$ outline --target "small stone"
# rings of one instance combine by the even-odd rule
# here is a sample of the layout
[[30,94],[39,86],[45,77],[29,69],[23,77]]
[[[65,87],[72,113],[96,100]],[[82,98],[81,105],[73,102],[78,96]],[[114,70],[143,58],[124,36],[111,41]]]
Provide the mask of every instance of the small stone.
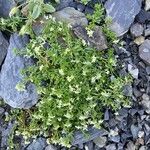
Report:
[[110,27],[117,35],[117,36],[121,36],[128,31],[128,30],[130,26],[134,21],[135,16],[138,14],[141,9],[142,0],[125,0],[107,0],[105,4],[106,12],[107,12],[107,16],[112,18],[112,23]]
[[81,25],[86,26],[88,24],[88,20],[86,18],[85,14],[84,14],[81,12],[77,10],[76,10],[72,7],[67,7],[59,11],[53,13],[52,16],[56,18],[56,20],[60,21],[65,22],[73,26]]
[[4,108],[0,107],[0,115],[4,113],[5,112]]
[[138,133],[140,129],[140,128],[134,125],[133,126],[132,124],[130,129],[133,137],[135,140],[138,136]]
[[150,40],[145,40],[145,41],[139,48],[139,55],[142,60],[146,63],[150,65]]
[[26,149],[27,150],[43,150],[46,146],[46,140],[43,138],[39,138],[37,139],[30,144]]
[[131,97],[133,92],[132,90],[132,86],[130,85],[125,85],[123,91],[124,95],[127,96]]
[[109,140],[113,142],[118,143],[120,142],[120,136],[118,135],[116,136],[111,136],[110,135]]
[[141,24],[137,23],[133,24],[130,28],[130,32],[133,37],[138,37],[142,35],[144,30],[143,26]]
[[143,94],[142,97],[142,101],[141,102],[143,106],[144,107],[146,112],[149,114],[150,114],[150,96],[146,94]]
[[115,144],[110,144],[106,146],[106,150],[116,150],[117,149]]
[[150,10],[150,0],[145,0],[145,9],[146,11]]
[[150,66],[147,66],[146,69],[147,74],[150,75]]
[[94,11],[92,7],[86,6],[85,10],[85,14],[89,14],[92,15]]
[[146,23],[145,22],[150,20],[150,13],[142,9],[141,10],[136,17],[136,19],[138,22],[144,24],[142,23]]
[[139,131],[138,136],[140,138],[144,137],[144,131]]
[[139,70],[138,69],[135,65],[131,64],[128,64],[128,70],[130,74],[131,74],[133,78],[138,79]]
[[50,144],[44,149],[47,150],[57,150],[57,148],[51,144]]
[[133,93],[136,98],[143,96],[142,95],[142,94],[137,88],[133,88]]
[[59,4],[56,9],[59,10],[64,9],[62,8],[68,7],[71,2],[73,2],[73,0],[60,0]]
[[127,146],[126,150],[136,150],[136,146],[134,145],[132,141],[130,141],[127,145]]
[[85,41],[88,45],[88,42],[90,46],[93,47],[94,47],[98,50],[103,50],[108,48],[106,38],[102,31],[102,30],[99,26],[95,26],[94,30],[93,31],[92,36],[89,36],[87,30],[82,26],[78,26],[74,28],[73,29],[74,33],[77,37],[82,39],[85,40]]
[[104,147],[106,145],[107,139],[106,137],[98,137],[92,141],[100,148]]
[[104,114],[104,120],[107,121],[109,120],[109,113],[108,109],[107,109]]
[[144,36],[141,36],[137,37],[134,41],[134,43],[138,44],[136,45],[141,45],[143,42],[144,44],[145,38]]
[[145,29],[144,33],[145,37],[148,36],[150,36],[150,26],[149,28]]
[[147,150],[149,149],[145,146],[142,146],[138,149],[141,150]]
[[80,3],[80,4],[77,5],[77,10],[80,10],[78,11],[83,12],[85,8],[85,6],[84,5]]

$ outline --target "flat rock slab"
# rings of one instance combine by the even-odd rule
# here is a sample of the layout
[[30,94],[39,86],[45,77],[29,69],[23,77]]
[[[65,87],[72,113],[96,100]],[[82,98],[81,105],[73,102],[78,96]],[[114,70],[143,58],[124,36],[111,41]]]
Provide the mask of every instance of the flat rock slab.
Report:
[[93,32],[92,36],[88,37],[90,36],[88,35],[86,30],[85,27],[81,26],[76,26],[78,27],[73,28],[73,30],[75,34],[77,37],[82,39],[85,40],[86,43],[89,43],[90,46],[94,47],[98,50],[108,49],[106,48],[108,48],[106,39],[100,27],[98,26],[97,25],[93,31]]
[[139,55],[142,60],[149,65],[150,65],[150,40],[145,40],[145,41],[139,48]]
[[25,47],[29,40],[27,36],[24,36],[22,37],[15,33],[11,36],[10,41],[10,46],[9,44],[7,55],[4,63],[2,66],[0,77],[0,95],[4,100],[6,103],[15,108],[24,108],[24,109],[32,107],[36,103],[38,99],[38,95],[36,91],[36,89],[34,85],[30,83],[27,85],[26,86],[24,91],[19,91],[16,89],[16,85],[22,81],[23,77],[20,73],[21,70],[33,64],[33,62],[32,60],[28,58],[24,58],[23,56],[16,56],[13,51],[15,49],[21,50]]
[[69,24],[73,26],[80,25],[86,26],[88,23],[88,21],[84,13],[80,12],[81,11],[76,10],[72,7],[67,7],[59,11],[53,13],[52,16],[56,18],[56,20],[64,22]]
[[105,3],[106,13],[107,11],[107,16],[112,18],[112,23],[110,27],[112,31],[114,31],[118,37],[123,35],[123,34],[127,32],[130,26],[134,21],[135,16],[140,12],[141,8],[141,6],[142,0],[109,0]]
[[8,46],[8,42],[4,37],[2,33],[0,31],[0,67],[2,63],[3,62],[5,57],[7,53]]
[[78,131],[75,133],[74,138],[72,142],[72,145],[82,145],[82,144],[92,140],[100,136],[103,136],[108,134],[108,132],[106,130],[102,129],[89,128],[87,132],[87,138],[82,132]]
[[8,17],[10,12],[12,8],[16,6],[16,4],[14,0],[0,0],[0,17],[4,17],[4,18]]

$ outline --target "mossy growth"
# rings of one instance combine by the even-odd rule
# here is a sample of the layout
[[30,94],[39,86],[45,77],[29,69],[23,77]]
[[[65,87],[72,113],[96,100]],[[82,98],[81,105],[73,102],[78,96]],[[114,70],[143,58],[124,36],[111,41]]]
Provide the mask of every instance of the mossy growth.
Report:
[[[74,132],[78,130],[86,131],[89,125],[100,129],[103,121],[104,108],[109,108],[116,111],[123,106],[128,106],[130,102],[127,97],[122,94],[123,86],[130,82],[129,78],[127,77],[122,78],[118,76],[116,69],[117,63],[112,46],[113,42],[116,38],[113,33],[109,31],[105,19],[104,12],[98,9],[103,7],[97,5],[95,16],[88,16],[91,21],[87,29],[91,31],[95,24],[100,24],[106,34],[109,44],[109,48],[103,51],[90,47],[83,40],[75,38],[70,26],[60,22],[56,22],[53,18],[49,16],[43,31],[39,36],[33,36],[26,48],[19,53],[25,57],[32,57],[36,61],[35,65],[29,67],[22,71],[24,78],[23,84],[30,82],[35,83],[40,99],[36,106],[28,110],[14,110],[12,114],[16,117],[17,123],[16,134],[21,134],[26,141],[41,135],[46,137],[50,143],[57,143],[69,147],[72,143]],[[16,88],[22,87],[26,87],[21,84]],[[18,90],[24,90],[23,88]],[[100,14],[97,13],[99,10]]]

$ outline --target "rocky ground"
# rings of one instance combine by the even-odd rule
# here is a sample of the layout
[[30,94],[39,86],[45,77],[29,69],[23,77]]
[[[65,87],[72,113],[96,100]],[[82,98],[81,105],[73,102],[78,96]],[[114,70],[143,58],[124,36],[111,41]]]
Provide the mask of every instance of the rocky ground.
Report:
[[[111,28],[122,41],[122,45],[119,47],[114,45],[116,52],[116,56],[121,67],[120,75],[124,76],[129,72],[134,79],[132,85],[127,85],[124,91],[126,95],[131,97],[133,103],[131,108],[121,108],[118,114],[114,114],[108,109],[105,110],[104,120],[104,126],[102,130],[89,129],[90,136],[87,141],[80,132],[76,134],[72,149],[99,150],[150,150],[150,0],[92,0],[92,3],[103,3],[106,9],[106,14],[113,18]],[[16,93],[14,86],[21,78],[19,75],[18,68],[24,68],[31,61],[27,60],[22,60],[19,58],[13,57],[9,50],[15,47],[21,48],[25,45],[28,38],[20,39],[17,34],[14,34],[9,42],[9,38],[0,32],[0,65],[4,64],[1,69],[0,90],[0,96],[6,99],[9,104],[15,107],[16,105],[21,108],[28,108],[29,105],[33,105],[36,103],[37,95],[28,91],[35,88],[33,85],[29,85],[27,93],[20,94]],[[9,114],[11,108],[5,104],[0,104],[0,150],[9,149],[8,142],[8,137],[13,129],[15,122],[9,122],[7,123],[2,119]],[[57,9],[63,19],[64,8],[69,7],[69,11],[74,11],[73,7],[78,11],[78,15],[81,15],[80,11],[85,14],[94,12],[91,3],[85,6],[77,1],[69,0],[62,0]],[[15,143],[20,142],[20,146],[17,150],[55,150],[60,149],[65,150],[66,148],[47,144],[45,138],[40,137],[35,141],[32,142],[26,146],[20,139],[16,139]],[[11,2],[10,1],[0,0],[0,17],[7,17],[11,8],[15,5],[15,1]],[[26,99],[30,100],[27,103],[23,102],[19,103],[19,99]],[[82,22],[86,23],[86,19],[82,17]],[[15,102],[12,100],[15,96]],[[11,82],[12,87],[9,86]],[[4,60],[7,53],[5,61]]]

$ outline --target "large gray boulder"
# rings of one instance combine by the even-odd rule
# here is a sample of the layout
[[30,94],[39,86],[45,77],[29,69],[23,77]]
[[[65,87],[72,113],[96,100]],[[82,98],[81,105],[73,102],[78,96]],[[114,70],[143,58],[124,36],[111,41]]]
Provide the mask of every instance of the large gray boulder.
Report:
[[12,8],[16,6],[16,4],[14,0],[0,0],[0,17],[4,17],[4,18],[8,17],[10,12]]
[[8,44],[7,40],[6,40],[1,32],[0,33],[0,67],[7,53]]
[[107,16],[112,18],[112,22],[111,27],[110,25],[111,30],[115,32],[117,36],[121,36],[128,31],[128,30],[130,26],[134,21],[135,16],[140,12],[141,8],[141,6],[142,0],[109,0],[105,3],[106,13],[107,11]]
[[23,77],[20,73],[20,71],[28,66],[32,65],[33,61],[32,60],[28,58],[24,58],[23,56],[16,56],[13,51],[15,49],[21,50],[25,47],[29,40],[27,36],[24,36],[22,37],[15,33],[11,36],[10,41],[10,46],[9,44],[7,55],[4,64],[3,64],[0,76],[0,95],[4,100],[6,103],[15,108],[22,108],[26,109],[31,107],[36,103],[38,99],[38,95],[36,91],[36,89],[34,85],[30,83],[27,85],[26,86],[24,91],[19,91],[16,89],[16,85],[22,81]]

